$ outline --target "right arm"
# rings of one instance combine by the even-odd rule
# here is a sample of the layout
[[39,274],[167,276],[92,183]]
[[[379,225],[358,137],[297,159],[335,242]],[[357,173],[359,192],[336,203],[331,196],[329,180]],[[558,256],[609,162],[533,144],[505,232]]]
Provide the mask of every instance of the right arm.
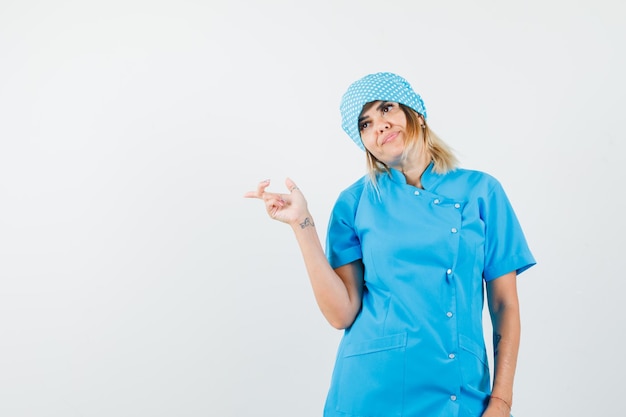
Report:
[[265,181],[259,184],[257,191],[246,193],[245,197],[262,199],[265,203],[266,209],[270,217],[288,224],[292,227],[301,251],[316,300],[322,313],[330,324],[337,329],[343,329],[349,327],[353,322],[360,309],[361,305],[363,282],[363,266],[360,260],[332,269],[325,255],[312,217],[308,209],[304,196],[291,180],[287,179],[286,184],[291,193],[285,194],[270,193],[265,191],[270,181]]

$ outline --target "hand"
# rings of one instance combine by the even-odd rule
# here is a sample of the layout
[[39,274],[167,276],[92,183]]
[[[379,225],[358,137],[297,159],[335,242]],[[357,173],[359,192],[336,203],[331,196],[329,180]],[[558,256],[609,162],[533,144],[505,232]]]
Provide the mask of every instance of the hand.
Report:
[[291,179],[287,178],[285,184],[291,193],[283,194],[266,192],[266,188],[270,185],[270,180],[266,180],[259,183],[257,190],[245,193],[243,197],[250,198],[257,198],[263,200],[265,204],[266,210],[270,217],[292,226],[296,226],[305,220],[311,218],[307,207],[307,203],[302,193],[296,185]]

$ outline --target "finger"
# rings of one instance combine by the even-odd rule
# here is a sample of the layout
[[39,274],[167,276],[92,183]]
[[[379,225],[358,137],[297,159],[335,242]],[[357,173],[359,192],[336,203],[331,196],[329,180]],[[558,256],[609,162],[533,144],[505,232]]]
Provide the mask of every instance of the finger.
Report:
[[259,183],[258,188],[257,186],[257,191],[250,191],[245,193],[244,196],[246,198],[257,198],[261,199],[262,198],[266,188],[268,187],[270,183],[270,182],[269,178]]
[[264,203],[265,201],[266,206],[274,206],[281,207],[286,206],[287,202],[286,200],[287,196],[280,194],[268,193],[264,193],[263,197]]
[[291,193],[292,192],[295,190],[299,190],[298,186],[290,178],[286,178],[285,183],[285,184]]
[[276,197],[265,199],[266,210],[270,216],[274,218],[279,210],[283,208],[286,204],[284,200],[280,195],[277,195]]
[[265,181],[260,182],[257,188],[257,191],[259,195],[262,195],[265,191],[265,190],[270,184],[270,179],[263,180]]

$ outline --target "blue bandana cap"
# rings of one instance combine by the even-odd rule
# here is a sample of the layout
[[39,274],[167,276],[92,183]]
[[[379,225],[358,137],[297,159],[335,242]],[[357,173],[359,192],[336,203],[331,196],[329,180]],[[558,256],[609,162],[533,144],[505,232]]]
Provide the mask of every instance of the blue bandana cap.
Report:
[[368,75],[358,80],[351,85],[343,96],[340,107],[342,119],[342,128],[361,149],[365,149],[360,136],[360,132],[358,124],[358,119],[361,114],[364,105],[370,102],[377,101],[388,101],[400,103],[409,107],[421,115],[426,119],[427,115],[424,103],[420,95],[414,92],[409,83],[403,78],[395,74],[387,72],[382,72]]

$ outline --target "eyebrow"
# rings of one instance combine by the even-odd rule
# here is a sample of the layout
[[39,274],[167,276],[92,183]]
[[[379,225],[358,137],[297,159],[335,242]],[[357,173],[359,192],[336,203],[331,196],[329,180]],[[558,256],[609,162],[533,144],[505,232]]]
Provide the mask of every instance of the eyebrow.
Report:
[[386,101],[381,101],[381,103],[377,106],[376,110],[381,110],[387,105],[392,102]]
[[[385,106],[393,102],[387,101],[381,101],[379,105],[376,108],[377,112],[378,111],[382,110]],[[360,123],[368,118],[368,116],[361,116],[358,118],[358,122],[360,125]]]

